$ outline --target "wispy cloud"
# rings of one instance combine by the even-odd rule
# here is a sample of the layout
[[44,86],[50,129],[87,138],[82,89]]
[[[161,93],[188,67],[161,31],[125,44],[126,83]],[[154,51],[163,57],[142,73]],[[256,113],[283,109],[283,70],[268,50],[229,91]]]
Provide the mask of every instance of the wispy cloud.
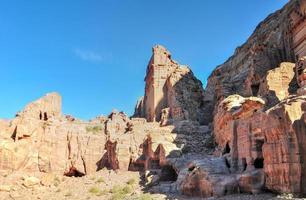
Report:
[[101,62],[105,60],[105,55],[104,57],[101,53],[89,50],[85,50],[78,48],[74,50],[74,53],[80,58],[85,61],[94,62]]

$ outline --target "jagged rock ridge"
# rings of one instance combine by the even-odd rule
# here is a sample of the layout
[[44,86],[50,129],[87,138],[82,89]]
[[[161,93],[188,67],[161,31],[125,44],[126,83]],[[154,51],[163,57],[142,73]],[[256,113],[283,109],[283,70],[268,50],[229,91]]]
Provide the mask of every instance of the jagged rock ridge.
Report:
[[173,120],[188,120],[197,121],[203,124],[203,108],[204,104],[203,100],[204,91],[201,82],[195,77],[190,69],[186,66],[180,65],[175,61],[171,59],[171,55],[169,51],[160,45],[153,47],[153,54],[148,65],[145,80],[146,84],[145,89],[145,96],[140,99],[137,103],[134,116],[137,117],[143,117],[150,121],[161,121],[165,124],[169,123]]

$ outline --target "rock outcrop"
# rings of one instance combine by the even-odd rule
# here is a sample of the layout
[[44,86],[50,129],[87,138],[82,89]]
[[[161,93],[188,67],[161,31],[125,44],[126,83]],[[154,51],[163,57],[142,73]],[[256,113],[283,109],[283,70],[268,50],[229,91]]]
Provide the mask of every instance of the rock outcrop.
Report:
[[51,93],[32,103],[26,106],[24,110],[18,113],[15,118],[9,123],[8,127],[1,132],[1,136],[4,137],[0,144],[0,170],[17,171],[15,170],[28,171],[52,172],[62,174],[66,173],[72,175],[78,174],[83,175],[91,172],[96,171],[96,161],[100,159],[104,149],[105,137],[101,132],[90,133],[90,127],[102,127],[103,125],[94,123],[84,122],[66,117],[61,113],[61,98],[59,94],[55,93]]
[[177,147],[177,134],[174,133],[174,126],[168,127],[160,127],[160,123],[147,123],[145,119],[135,118],[131,119],[122,112],[114,111],[107,117],[99,117],[90,121],[82,121],[70,116],[63,115],[61,111],[61,98],[59,94],[55,93],[51,93],[34,102],[27,105],[23,111],[19,112],[13,120],[9,121],[2,120],[0,123],[1,142],[0,143],[0,170],[10,171],[39,172],[63,174],[67,176],[81,176],[92,173],[104,168],[126,171],[144,171],[155,168],[159,169],[167,163],[167,157],[179,157],[182,153],[182,148],[185,146]]
[[203,99],[204,91],[202,87],[202,83],[197,79],[195,77],[190,69],[186,66],[180,65],[172,59],[170,52],[160,45],[158,45],[153,48],[153,54],[147,68],[147,73],[145,79],[146,84],[145,89],[145,96],[140,99],[137,104],[135,110],[134,117],[145,117],[149,122],[156,121],[163,121],[163,123],[171,123],[172,120],[188,120],[197,121],[203,124],[203,108],[204,104]]
[[[281,62],[290,62],[295,63],[297,57],[301,57],[306,54],[305,35],[306,27],[305,29],[306,3],[302,0],[292,0],[282,9],[272,14],[259,24],[254,32],[247,41],[241,46],[237,48],[233,56],[229,58],[226,62],[215,69],[209,77],[204,97],[205,104],[204,108],[205,112],[205,121],[213,121],[213,112],[217,104],[229,95],[238,94],[245,97],[252,96],[260,96],[271,100],[271,93],[261,93],[259,90],[262,84],[261,79],[266,76],[268,71],[279,66]],[[292,85],[296,85],[294,79]],[[272,102],[266,102],[268,106]]]
[[[256,98],[250,101],[250,98],[245,98],[237,96],[230,96],[223,101],[218,107],[218,113],[215,117],[214,130],[216,141],[219,145],[220,153],[229,162],[230,170],[234,173],[240,173],[245,176],[248,172],[263,170],[265,181],[265,185],[262,184],[260,189],[266,188],[273,191],[281,193],[291,192],[296,193],[305,193],[304,181],[305,161],[306,125],[304,121],[306,96],[291,96],[282,101],[267,111],[263,111],[263,104],[261,100],[256,100]],[[259,184],[263,180],[257,179]],[[240,186],[245,187],[245,183]]]
[[[139,171],[147,187],[155,192],[178,193],[190,196],[211,197],[243,192],[256,194],[266,190],[281,193],[292,193],[306,195],[306,43],[306,0],[291,0],[284,8],[271,15],[260,24],[245,44],[237,48],[233,56],[215,69],[209,78],[205,93],[201,82],[194,76],[191,69],[172,60],[170,52],[160,45],[153,47],[153,54],[148,65],[145,80],[145,96],[138,101],[132,119],[122,112],[114,111],[108,116],[101,116],[89,121],[83,121],[62,113],[60,94],[51,93],[28,105],[11,120],[0,120],[0,172],[27,172],[63,175],[77,177],[84,176],[106,168],[118,172]],[[30,188],[35,187],[41,180],[26,176],[23,186]],[[7,186],[0,190],[11,191]],[[48,185],[48,181],[42,180],[43,184]]]
[[298,84],[300,88],[298,89],[297,93],[300,95],[306,95],[306,56],[304,56],[298,61],[295,68],[296,68],[296,74]]

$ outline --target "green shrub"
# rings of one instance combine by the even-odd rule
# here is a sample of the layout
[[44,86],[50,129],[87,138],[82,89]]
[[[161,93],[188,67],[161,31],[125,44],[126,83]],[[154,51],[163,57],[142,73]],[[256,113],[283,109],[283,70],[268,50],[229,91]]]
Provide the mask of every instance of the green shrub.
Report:
[[86,128],[86,132],[89,133],[97,134],[103,130],[103,127],[101,126],[87,126]]
[[134,185],[136,182],[137,181],[133,178],[132,178],[128,180],[127,183],[129,185]]
[[129,185],[126,186],[122,188],[122,193],[127,194],[129,194],[133,192],[133,190],[131,186]]
[[112,195],[111,200],[119,200],[126,199],[124,198],[133,192],[133,191],[132,187],[129,185],[124,186],[120,186],[116,185],[117,186],[114,186],[111,190]]
[[108,194],[110,192],[107,190],[102,190],[96,195],[99,196],[103,196]]
[[90,188],[89,191],[90,193],[97,194],[101,192],[101,191],[98,187],[94,186]]
[[104,179],[101,177],[95,182],[100,183],[105,183]]

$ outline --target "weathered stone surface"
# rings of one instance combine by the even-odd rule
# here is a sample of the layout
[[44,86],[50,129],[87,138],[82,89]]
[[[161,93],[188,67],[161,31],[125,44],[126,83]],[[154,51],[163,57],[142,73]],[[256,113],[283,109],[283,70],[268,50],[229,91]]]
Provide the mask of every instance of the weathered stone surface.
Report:
[[306,141],[306,124],[304,120],[306,100],[306,96],[301,96],[299,97],[292,97],[283,101],[274,107],[267,111],[268,118],[266,123],[262,122],[263,126],[263,131],[265,138],[265,142],[263,146],[264,168],[266,176],[266,187],[271,190],[279,192],[289,192],[306,194],[305,182],[306,178],[305,172],[306,166],[306,151],[305,147]]
[[[180,150],[174,143],[177,134],[172,133],[173,128],[164,127],[160,127],[159,123],[148,123],[143,119],[134,118],[133,120],[128,119],[126,115],[118,113],[111,113],[112,118],[106,122],[107,126],[108,139],[105,146],[106,152],[102,161],[101,162],[101,168],[106,167],[117,170],[118,169],[128,171],[128,170],[143,171],[150,169],[159,168],[166,163],[166,157],[173,155],[173,153],[177,151],[180,156]],[[108,126],[111,124],[117,126]]]
[[294,69],[295,65],[294,63],[282,62],[280,66],[274,69],[267,71],[267,75],[265,77],[261,79],[260,88],[259,86],[258,94],[266,99],[266,107],[268,108],[278,103],[282,100],[288,97],[288,96],[296,91],[297,87],[295,84],[295,73]]
[[161,127],[159,123],[147,123],[145,119],[136,118],[131,119],[121,112],[114,111],[107,117],[99,117],[89,122],[85,122],[74,118],[71,116],[65,116],[61,114],[61,99],[58,94],[52,93],[30,104],[10,122],[6,121],[1,121],[1,131],[7,135],[0,143],[0,170],[13,171],[19,170],[30,172],[43,172],[59,174],[64,174],[67,176],[81,176],[92,173],[105,167],[115,170],[121,170],[126,171],[131,170],[144,171],[150,169],[159,169],[167,163],[167,157],[177,157],[181,155],[183,144],[180,148],[176,144],[177,134],[173,133],[175,126]]
[[300,59],[297,63],[295,67],[296,69],[296,75],[298,84],[300,88],[298,89],[297,93],[300,95],[306,95],[306,56],[305,56],[301,58]]
[[[204,91],[202,87],[202,83],[197,79],[195,77],[190,69],[186,66],[180,65],[171,59],[171,53],[159,44],[153,48],[153,54],[149,63],[145,80],[146,84],[145,91],[145,96],[140,99],[137,103],[134,116],[137,117],[145,117],[149,122],[156,121],[161,121],[163,109],[169,108],[169,113],[167,117],[174,120],[191,120],[203,123],[203,106],[204,104],[203,99]],[[165,121],[165,115],[163,115],[163,121]]]
[[40,184],[40,179],[39,179],[35,177],[24,177],[23,185],[26,187],[32,187],[36,185]]
[[[245,98],[235,95],[229,97],[220,103],[217,113],[214,120],[214,132],[216,140],[222,153],[227,160],[231,172],[242,174],[239,181],[240,189],[242,188],[248,192],[259,192],[264,186],[270,190],[282,193],[286,192],[301,193],[305,193],[304,184],[305,176],[304,172],[305,167],[304,165],[305,161],[306,125],[304,120],[305,112],[306,96],[291,96],[265,112],[261,109],[264,105],[258,101],[247,101],[251,98]],[[251,174],[256,172],[261,174],[260,176],[255,176]],[[262,184],[265,179],[265,185]],[[265,176],[262,175],[263,171]],[[254,99],[258,98],[250,97]]]
[[188,167],[181,171],[179,175],[179,179],[183,179],[179,183],[180,191],[181,189],[182,194],[190,196],[196,196],[207,197],[216,196],[214,197],[223,196],[229,194],[236,193],[238,190],[238,183],[235,176],[230,174],[229,170],[224,161],[224,159],[220,158],[209,157],[204,159],[192,161],[192,162],[188,164]]
[[[212,114],[216,105],[229,95],[238,94],[242,96],[255,96],[259,95],[258,90],[261,86],[261,78],[266,76],[268,71],[279,66],[281,62],[296,62],[296,56],[302,57],[305,52],[304,50],[298,50],[297,43],[305,47],[305,36],[306,26],[302,26],[305,22],[305,1],[301,0],[292,0],[282,9],[272,14],[259,24],[254,32],[246,42],[241,47],[237,48],[233,56],[229,58],[226,62],[215,69],[209,77],[204,97],[205,105],[205,121],[212,121]],[[301,39],[295,44],[291,41],[296,41],[296,37]],[[299,33],[295,32],[296,26],[300,30]],[[266,97],[261,95],[264,99]]]
[[1,131],[6,135],[5,139],[0,142],[0,170],[17,171],[15,170],[30,171],[53,172],[63,174],[69,172],[71,168],[76,169],[80,174],[84,174],[96,171],[97,168],[96,163],[102,156],[106,139],[102,132],[98,133],[88,132],[87,127],[102,126],[101,124],[97,124],[86,122],[82,122],[79,120],[71,120],[65,117],[61,113],[61,97],[55,93],[51,93],[34,102],[29,104],[24,110],[16,115],[16,118],[11,121],[9,127]]
[[[263,109],[264,103],[262,99],[255,97],[244,98],[238,95],[232,95],[227,98],[220,103],[217,110],[216,114],[214,118],[214,130],[215,140],[218,144],[221,149],[225,151],[229,151],[227,147],[232,145],[235,139],[241,142],[241,143],[246,142],[250,143],[250,141],[244,141],[248,138],[246,132],[238,133],[233,129],[237,129],[237,124],[235,124],[235,120],[241,118],[248,118],[253,115],[257,112]],[[240,138],[232,138],[239,135],[242,137]],[[242,131],[246,131],[243,128]]]

